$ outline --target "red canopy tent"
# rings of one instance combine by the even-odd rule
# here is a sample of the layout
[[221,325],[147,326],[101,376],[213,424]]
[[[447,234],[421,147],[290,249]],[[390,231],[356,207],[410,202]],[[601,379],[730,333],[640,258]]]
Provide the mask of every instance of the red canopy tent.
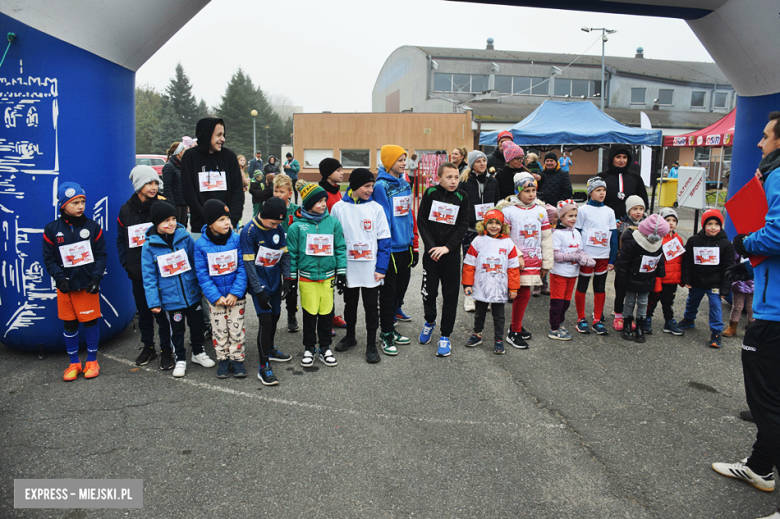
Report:
[[709,126],[698,131],[683,135],[677,136],[664,136],[663,147],[711,147],[732,146],[734,138],[734,130],[736,114],[736,108],[721,119]]

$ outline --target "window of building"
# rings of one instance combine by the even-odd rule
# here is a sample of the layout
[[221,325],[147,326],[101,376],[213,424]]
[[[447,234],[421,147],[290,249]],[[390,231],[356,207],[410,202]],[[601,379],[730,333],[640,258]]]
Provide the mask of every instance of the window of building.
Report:
[[[480,75],[435,73],[434,76],[434,91],[449,92],[481,93],[488,90],[488,75]],[[505,78],[512,78],[507,76],[499,76]],[[504,80],[502,87],[506,87]],[[505,93],[511,93],[510,90]]]
[[471,92],[479,93],[488,91],[488,87],[489,75],[471,75]]
[[304,168],[318,168],[321,161],[326,158],[333,158],[333,149],[308,149],[304,151]]
[[571,80],[569,79],[556,78],[554,81],[554,96],[560,96],[571,95]]
[[554,81],[554,86],[553,90],[555,96],[563,96],[568,95],[578,98],[582,96],[589,97],[595,97],[600,91],[600,83],[595,81],[590,80],[572,79],[556,78]]
[[[546,78],[536,77],[528,77],[496,76],[495,81],[495,89],[500,93],[507,94],[530,95],[548,95],[548,82]],[[474,78],[479,77],[472,74],[472,88],[476,84]]]
[[512,76],[495,76],[495,88],[499,93],[510,94],[512,93]]
[[343,168],[349,169],[358,168],[370,168],[370,149],[342,149],[340,153],[341,155],[340,161]]
[[588,97],[591,95],[591,81],[586,80],[574,79],[572,82],[572,91],[571,93],[572,97],[579,97],[583,96]]
[[434,91],[452,91],[452,74],[446,74],[434,73]]
[[646,88],[631,88],[631,104],[646,104]]
[[549,95],[549,81],[545,78],[541,78],[535,77],[531,78],[532,82],[532,87],[531,94],[536,95]]
[[673,97],[674,89],[659,89],[658,100],[659,105],[665,105],[669,106],[673,104]]
[[693,91],[691,95],[691,107],[704,107],[705,105],[706,91]]
[[531,77],[513,77],[513,94],[519,94],[530,95],[532,90],[531,87]]
[[715,92],[714,97],[713,103],[713,107],[723,109],[727,107],[728,101],[728,92]]

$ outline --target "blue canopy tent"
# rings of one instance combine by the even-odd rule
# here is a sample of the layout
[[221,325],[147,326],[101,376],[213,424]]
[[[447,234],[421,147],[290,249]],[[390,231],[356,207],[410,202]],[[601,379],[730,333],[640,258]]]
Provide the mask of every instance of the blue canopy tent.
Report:
[[[661,146],[663,142],[662,132],[658,130],[649,130],[625,126],[599,110],[593,103],[588,101],[576,102],[548,101],[544,102],[524,119],[510,128],[515,143],[522,146],[530,145],[552,147],[556,145],[565,145],[569,147],[597,147],[610,144],[619,143],[634,145]],[[483,132],[480,136],[479,145],[496,145],[499,131]]]

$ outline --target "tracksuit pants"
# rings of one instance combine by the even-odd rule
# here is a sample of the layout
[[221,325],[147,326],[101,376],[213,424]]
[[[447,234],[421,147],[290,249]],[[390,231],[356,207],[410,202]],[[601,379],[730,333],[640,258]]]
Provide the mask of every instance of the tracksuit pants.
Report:
[[380,285],[373,287],[364,287],[346,288],[344,292],[344,318],[347,324],[347,336],[351,337],[355,336],[358,317],[358,303],[362,292],[363,307],[365,314],[365,322],[367,333],[367,344],[376,343],[376,334],[379,327],[379,299]]
[[245,298],[237,301],[233,307],[210,305],[210,312],[212,328],[212,338],[218,361],[227,360],[243,362],[245,358],[244,349],[245,334],[244,321],[245,310],[247,302]]
[[411,272],[410,267],[412,260],[412,255],[409,249],[399,252],[392,252],[383,285],[381,285],[379,296],[381,333],[392,333],[394,330],[394,320],[396,311],[402,303],[408,287]]
[[437,317],[437,301],[439,285],[441,283],[443,305],[440,331],[442,337],[450,337],[454,328],[460,291],[460,281],[461,267],[459,250],[456,250],[442,256],[438,261],[434,261],[427,251],[423,256],[422,262],[423,266],[423,277],[421,291],[423,298],[423,309],[426,323],[433,323]]
[[482,334],[484,327],[488,308],[489,306],[492,313],[494,328],[494,341],[498,341],[503,339],[504,328],[505,324],[505,303],[491,303],[475,300],[474,334]]
[[658,304],[660,302],[662,308],[664,320],[668,321],[674,318],[674,308],[673,310],[675,295],[676,297],[677,284],[663,284],[660,292],[651,292],[649,296],[647,312],[647,318],[651,319]]
[[192,355],[197,355],[204,352],[204,330],[203,311],[200,301],[190,307],[177,310],[167,311],[167,316],[171,329],[171,339],[173,346],[176,362],[182,361],[186,361],[186,350],[184,346],[184,338],[186,327],[190,327],[190,338],[192,346]]
[[720,294],[713,293],[712,289],[705,289],[693,287],[689,291],[684,317],[686,320],[695,321],[699,306],[705,295],[707,296],[709,303],[709,324],[711,332],[720,334],[723,330],[722,313],[721,298]]
[[154,349],[154,322],[157,321],[160,340],[161,351],[171,352],[171,328],[168,321],[166,313],[161,311],[157,314],[152,313],[148,306],[142,280],[131,280],[132,284],[132,291],[138,313],[138,324],[141,335],[141,341],[146,347]]
[[270,352],[276,348],[274,343],[277,326],[281,314],[263,313],[258,313],[259,327],[257,337],[257,343],[260,359],[260,366],[268,364]]
[[636,319],[645,319],[647,314],[649,292],[640,292],[626,291],[626,294],[624,306],[624,310],[625,316],[633,316],[634,312],[634,308],[636,305]]
[[510,329],[513,332],[522,332],[524,315],[531,296],[531,286],[521,286],[516,297],[513,301],[512,308],[512,319]]

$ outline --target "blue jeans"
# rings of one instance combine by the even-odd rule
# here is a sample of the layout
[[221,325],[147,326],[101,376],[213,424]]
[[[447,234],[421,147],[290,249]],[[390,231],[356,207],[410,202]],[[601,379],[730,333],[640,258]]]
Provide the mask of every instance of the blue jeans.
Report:
[[711,332],[720,334],[723,330],[721,299],[720,294],[713,293],[712,289],[703,289],[695,288],[690,288],[685,310],[684,319],[691,321],[695,321],[699,306],[704,296],[707,295],[709,302],[709,324]]

